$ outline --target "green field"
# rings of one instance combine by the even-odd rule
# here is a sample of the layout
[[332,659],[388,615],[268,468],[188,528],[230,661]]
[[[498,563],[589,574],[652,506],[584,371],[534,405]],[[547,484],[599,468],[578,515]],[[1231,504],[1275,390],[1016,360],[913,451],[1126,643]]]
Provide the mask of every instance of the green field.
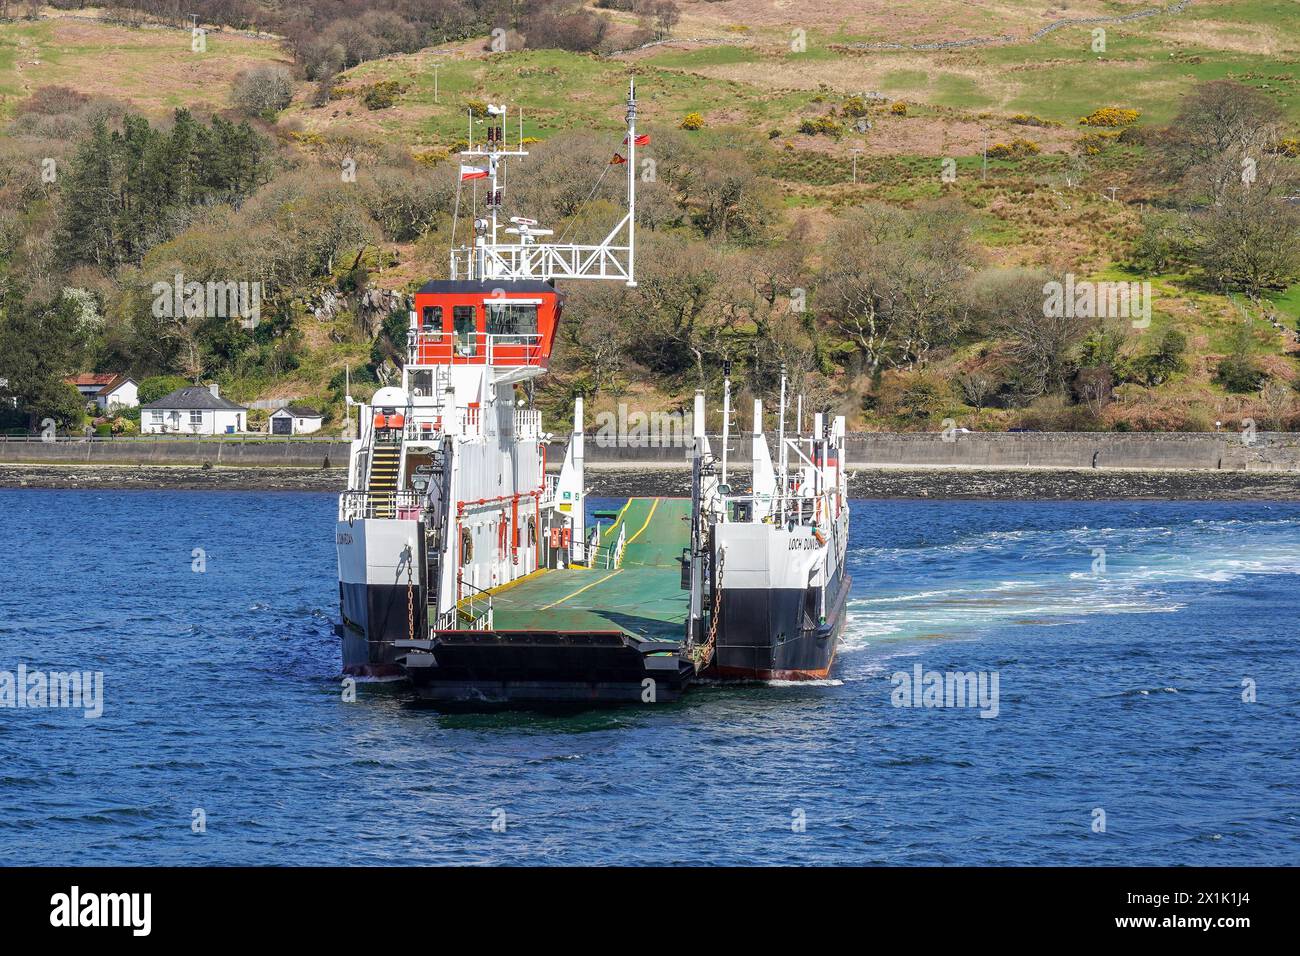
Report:
[[[611,57],[540,49],[488,54],[478,40],[365,62],[338,75],[330,103],[312,105],[313,83],[298,79],[294,100],[266,130],[303,162],[338,138],[408,152],[442,173],[471,129],[466,110],[474,103],[509,103],[509,133],[539,139],[585,130],[606,134],[617,145],[629,77],[637,80],[641,128],[659,139],[691,113],[701,113],[705,128],[683,135],[702,153],[733,147],[770,183],[787,220],[806,216],[817,239],[845,212],[873,200],[907,208],[940,197],[956,198],[972,213],[972,235],[990,264],[1067,267],[1082,277],[1122,277],[1145,197],[1141,174],[1150,159],[1140,144],[1109,145],[1093,156],[1083,149],[1080,117],[1107,105],[1140,110],[1139,127],[1163,126],[1174,118],[1184,95],[1200,82],[1230,78],[1260,91],[1279,106],[1293,136],[1300,134],[1300,16],[1293,0],[1196,0],[1180,14],[1106,25],[1105,51],[1094,53],[1092,27],[1069,25],[1042,38],[946,50],[864,50],[854,44],[923,43],[1006,32],[1021,39],[1054,17],[1130,13],[1142,4],[1085,0],[1063,11],[1032,0],[1010,0],[994,8],[953,2],[862,13],[852,0],[816,0],[830,14],[801,25],[796,4],[784,24],[768,5],[756,5],[754,24],[737,24],[735,5],[691,4],[676,35],[709,37],[713,43],[678,42]],[[10,115],[34,89],[54,84],[121,101],[162,123],[179,106],[207,112],[227,109],[234,76],[253,65],[292,60],[276,40],[212,33],[206,54],[193,53],[184,30],[143,30],[56,17],[0,23],[0,115]],[[1183,275],[1150,276],[1157,293],[1153,326],[1125,346],[1139,352],[1169,325],[1187,332],[1192,358],[1187,374],[1149,391],[1154,400],[1212,402],[1225,400],[1210,374],[1241,315],[1236,305]],[[365,363],[370,343],[332,341],[318,328],[289,382],[258,374],[231,385],[231,394],[246,400],[289,386],[322,399],[341,365]],[[364,255],[372,283],[395,289],[444,269],[440,235],[430,242],[373,249]],[[1254,336],[1274,375],[1289,370],[1291,343],[1260,322]],[[370,85],[394,80],[404,88],[391,107],[371,111],[362,100]],[[939,361],[946,372],[996,351],[997,342],[964,345]],[[1265,299],[1290,324],[1300,319],[1300,284]],[[1018,159],[982,159],[983,148],[1028,139],[1040,152]],[[844,111],[848,97],[868,94],[870,131],[858,133]],[[646,381],[643,396],[652,405],[681,401],[673,387]],[[835,133],[801,133],[801,123],[832,119]],[[806,51],[790,50],[790,27],[806,30]],[[951,159],[956,182],[940,179],[942,161]]]

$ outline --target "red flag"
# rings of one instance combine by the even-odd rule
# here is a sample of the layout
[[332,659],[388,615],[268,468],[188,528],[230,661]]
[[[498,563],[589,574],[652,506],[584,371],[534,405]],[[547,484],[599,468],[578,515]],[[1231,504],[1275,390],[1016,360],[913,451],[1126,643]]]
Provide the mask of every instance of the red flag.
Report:
[[460,180],[464,181],[489,177],[488,171],[476,167],[460,165]]
[[[651,139],[649,134],[641,134],[636,136],[634,141],[636,146],[642,146],[649,145]],[[625,136],[625,138],[623,142],[625,146],[628,142],[628,140]]]
[[624,164],[628,161],[624,157],[617,153],[616,152],[610,162],[610,165],[617,165]]

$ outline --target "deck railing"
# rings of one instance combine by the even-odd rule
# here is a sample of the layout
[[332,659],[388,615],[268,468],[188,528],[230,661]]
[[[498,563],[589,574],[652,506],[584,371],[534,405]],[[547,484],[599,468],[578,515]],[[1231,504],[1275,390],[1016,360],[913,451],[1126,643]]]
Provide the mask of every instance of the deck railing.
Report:
[[464,365],[537,366],[542,362],[544,342],[542,335],[474,332],[470,333],[458,333],[442,331],[420,331],[414,335],[413,363],[420,365]]
[[469,594],[457,602],[456,606],[438,616],[435,625],[435,630],[476,630],[489,631],[493,629],[493,606],[491,593],[462,580],[459,584],[462,590],[468,590]]
[[390,492],[347,491],[340,494],[339,507],[339,520],[347,521],[360,519],[391,518],[402,520],[420,520],[423,504],[420,493],[412,490]]

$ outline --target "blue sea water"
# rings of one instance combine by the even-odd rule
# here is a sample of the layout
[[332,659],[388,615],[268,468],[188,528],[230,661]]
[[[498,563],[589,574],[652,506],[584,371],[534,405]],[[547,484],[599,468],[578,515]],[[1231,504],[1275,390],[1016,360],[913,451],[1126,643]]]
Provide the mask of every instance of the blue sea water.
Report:
[[[0,862],[7,864],[1235,864],[1300,863],[1300,673],[1296,608],[1300,585],[1300,505],[1267,503],[854,501],[849,561],[854,581],[849,621],[832,680],[813,685],[696,688],[681,704],[572,715],[447,715],[410,706],[399,686],[365,684],[356,703],[342,701],[335,637],[334,496],[321,494],[0,490],[0,669],[103,671],[104,715],[86,720],[78,710],[0,708]],[[996,718],[971,708],[895,707],[895,672],[984,672],[999,679]],[[192,570],[200,548],[207,570]]]

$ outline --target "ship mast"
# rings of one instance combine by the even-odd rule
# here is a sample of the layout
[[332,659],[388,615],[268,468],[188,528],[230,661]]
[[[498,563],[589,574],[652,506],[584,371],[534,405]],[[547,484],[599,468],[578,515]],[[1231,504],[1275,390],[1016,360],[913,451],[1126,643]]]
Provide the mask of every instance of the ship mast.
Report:
[[[506,105],[490,105],[487,142],[476,147],[472,140],[473,117],[468,147],[458,155],[472,162],[487,160],[486,171],[476,165],[461,170],[477,171],[477,178],[483,178],[484,171],[489,182],[488,218],[475,218],[473,245],[453,248],[450,254],[450,277],[454,279],[489,280],[622,279],[628,287],[635,287],[636,130],[637,108],[634,79],[629,81],[626,118],[627,213],[599,243],[588,244],[536,241],[553,233],[551,229],[539,229],[536,220],[512,216],[513,225],[505,231],[518,236],[518,242],[500,242],[498,216],[502,200],[500,176],[504,159],[526,157],[521,118],[517,149],[505,149]],[[461,183],[467,175],[461,171]]]

